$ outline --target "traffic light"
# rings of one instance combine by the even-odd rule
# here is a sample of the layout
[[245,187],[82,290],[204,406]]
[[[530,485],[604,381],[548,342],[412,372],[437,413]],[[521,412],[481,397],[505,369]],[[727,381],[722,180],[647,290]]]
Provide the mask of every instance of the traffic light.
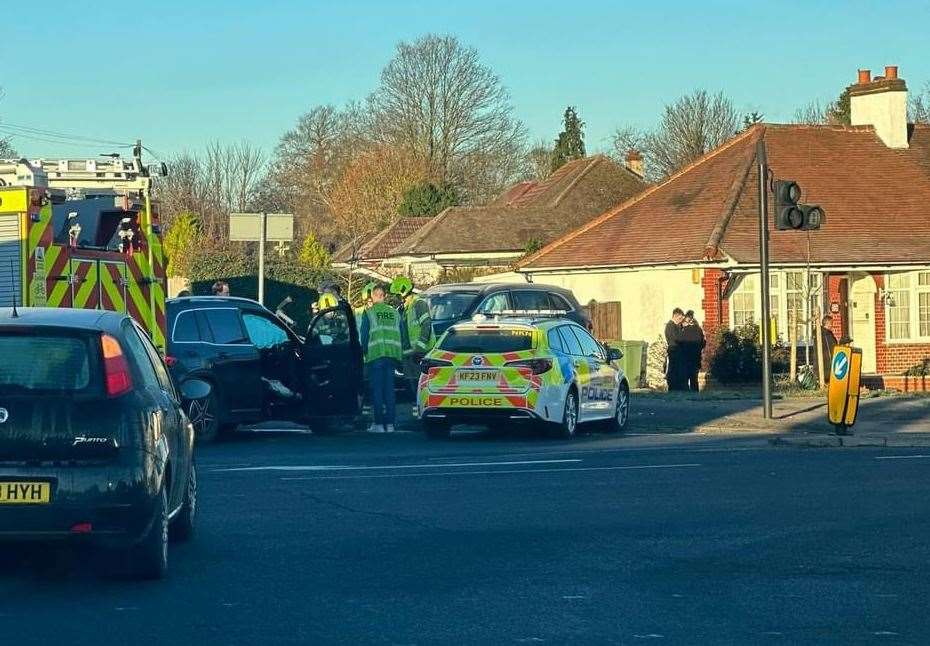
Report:
[[775,219],[775,229],[780,230],[815,230],[820,228],[825,219],[825,215],[823,209],[817,205],[799,204],[801,197],[801,188],[796,182],[788,180],[778,180],[774,182],[775,204],[776,208]]

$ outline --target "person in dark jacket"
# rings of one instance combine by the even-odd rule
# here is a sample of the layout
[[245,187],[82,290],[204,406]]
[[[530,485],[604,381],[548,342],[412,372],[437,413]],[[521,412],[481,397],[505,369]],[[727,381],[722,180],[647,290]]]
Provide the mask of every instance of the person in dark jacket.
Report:
[[683,350],[681,343],[681,327],[684,317],[684,312],[679,308],[674,308],[671,319],[665,325],[665,337],[667,345],[667,355],[666,376],[669,391],[678,391],[684,389]]
[[[831,315],[827,314],[822,319],[821,323],[822,327],[821,332],[821,348],[817,349],[815,340],[814,347],[814,360],[816,369],[822,370],[825,383],[829,383],[831,364],[834,350],[838,342],[836,337],[831,328],[833,319]],[[825,361],[821,363],[820,360],[821,353],[817,350],[822,350]]]
[[698,376],[701,366],[703,350],[706,344],[705,337],[702,329],[695,319],[693,310],[685,313],[681,329],[679,342],[681,346],[684,382],[682,387],[693,392],[699,392]]

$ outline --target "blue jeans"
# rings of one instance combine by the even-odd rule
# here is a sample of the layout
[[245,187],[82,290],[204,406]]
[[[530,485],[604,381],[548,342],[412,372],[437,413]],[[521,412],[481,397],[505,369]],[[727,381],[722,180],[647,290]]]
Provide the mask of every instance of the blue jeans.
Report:
[[395,382],[395,368],[399,365],[394,359],[386,358],[379,358],[369,363],[368,366],[374,422],[378,424],[386,424],[393,425],[396,419]]

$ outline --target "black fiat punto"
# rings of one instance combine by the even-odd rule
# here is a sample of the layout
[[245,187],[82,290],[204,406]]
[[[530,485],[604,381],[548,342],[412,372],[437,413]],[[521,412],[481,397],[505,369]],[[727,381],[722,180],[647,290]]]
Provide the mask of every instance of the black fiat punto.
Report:
[[[0,542],[86,540],[103,549],[116,570],[144,578],[160,578],[166,571],[169,538],[186,539],[192,534],[197,506],[197,483],[193,457],[194,432],[182,408],[181,399],[156,348],[143,330],[126,315],[104,311],[22,307],[18,312],[6,308],[0,310]],[[184,384],[185,395],[195,398],[207,397],[209,385],[195,380]]]

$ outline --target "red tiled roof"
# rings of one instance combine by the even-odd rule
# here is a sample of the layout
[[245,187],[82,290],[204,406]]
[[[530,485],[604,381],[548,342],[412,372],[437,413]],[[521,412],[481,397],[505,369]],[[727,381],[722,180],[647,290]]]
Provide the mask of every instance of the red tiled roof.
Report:
[[[758,263],[758,176],[754,153],[757,141],[764,138],[770,168],[776,177],[795,179],[803,189],[803,201],[820,204],[827,214],[824,227],[811,233],[772,231],[770,241],[772,263],[806,263],[809,237],[813,263],[842,264],[930,262],[930,126],[913,127],[909,149],[887,149],[871,127],[814,126],[765,124],[753,127],[666,180],[557,240],[523,263],[523,268],[532,269],[687,263],[728,258],[740,263]],[[774,208],[770,205],[770,228]]]
[[524,182],[511,187],[487,206],[477,207],[450,207],[393,251],[393,255],[412,255],[466,252],[520,251],[532,240],[545,243],[586,222],[607,208],[642,190],[645,185],[639,177],[602,155],[569,161],[543,182]]
[[[402,217],[381,232],[373,236],[359,246],[355,255],[355,261],[379,260],[389,256],[391,252],[434,218],[428,217]],[[353,244],[344,247],[335,254],[334,262],[348,262],[352,260]]]

